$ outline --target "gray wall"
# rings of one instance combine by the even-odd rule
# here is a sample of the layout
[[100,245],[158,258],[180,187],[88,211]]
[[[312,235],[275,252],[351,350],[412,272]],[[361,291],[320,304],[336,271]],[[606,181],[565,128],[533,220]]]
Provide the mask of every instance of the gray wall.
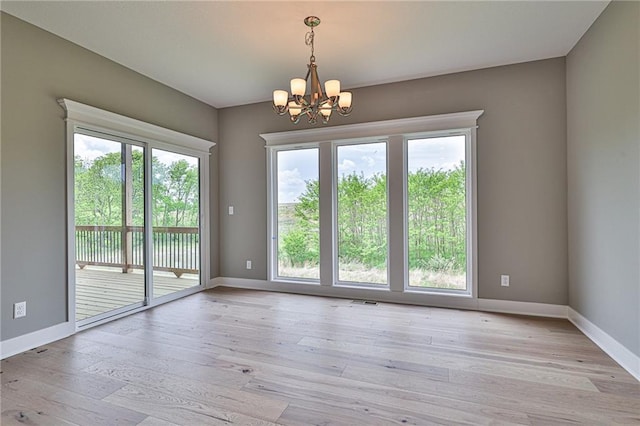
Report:
[[616,2],[611,3],[567,57],[568,163],[568,195],[570,306],[640,357],[640,126],[640,32],[640,2]]
[[[486,112],[479,119],[478,142],[478,207],[479,297],[486,298],[561,304],[567,304],[566,140],[565,58],[547,60],[364,88],[354,90],[354,111],[349,118],[332,117],[332,125],[354,123],[482,109]],[[220,275],[226,277],[267,279],[266,206],[266,164],[264,142],[258,134],[309,127],[304,125],[292,126],[286,117],[278,117],[272,111],[269,102],[219,110],[220,199]],[[511,274],[511,287],[505,288],[500,286],[500,274]],[[227,205],[235,205],[235,216],[226,215]],[[253,260],[254,270],[245,270],[245,259]]]
[[[65,136],[64,111],[56,102],[57,98],[64,97],[175,130],[213,141],[217,139],[217,110],[205,104],[2,12],[1,78],[2,92],[1,107],[2,137],[1,176],[1,322],[1,339],[5,340],[63,322],[67,316],[65,227],[66,219]],[[12,320],[12,303],[27,300],[27,318]],[[217,209],[217,180],[212,178],[211,207]],[[218,275],[217,247],[214,243],[212,270],[213,277]],[[214,147],[212,162],[212,177],[217,176],[217,153]],[[215,213],[212,217],[212,225],[218,225]],[[212,229],[213,241],[217,238],[217,229]]]

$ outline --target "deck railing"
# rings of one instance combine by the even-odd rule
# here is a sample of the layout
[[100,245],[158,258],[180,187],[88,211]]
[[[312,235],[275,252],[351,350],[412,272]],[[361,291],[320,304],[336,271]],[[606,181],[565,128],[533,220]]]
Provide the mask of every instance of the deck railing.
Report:
[[[133,269],[144,269],[144,228],[139,226],[76,226],[75,232],[76,248],[76,263],[81,269],[88,265],[119,267],[126,273]],[[199,273],[199,231],[197,227],[153,227],[153,270],[166,271],[172,272],[178,277],[185,273]]]

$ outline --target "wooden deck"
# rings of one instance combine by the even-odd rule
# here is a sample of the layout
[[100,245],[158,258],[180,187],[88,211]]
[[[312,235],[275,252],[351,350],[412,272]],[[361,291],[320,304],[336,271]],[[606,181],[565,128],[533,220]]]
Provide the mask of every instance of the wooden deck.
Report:
[[[122,273],[119,269],[97,268],[87,267],[83,269],[76,269],[76,322],[80,320],[142,301],[144,297],[144,277],[141,271],[137,270],[131,273]],[[154,297],[158,297],[198,285],[197,276],[184,275],[180,278],[164,273],[154,273]]]

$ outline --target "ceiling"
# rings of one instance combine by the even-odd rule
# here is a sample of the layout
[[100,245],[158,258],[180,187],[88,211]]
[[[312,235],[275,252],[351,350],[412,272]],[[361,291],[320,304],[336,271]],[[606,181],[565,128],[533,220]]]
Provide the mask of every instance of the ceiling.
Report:
[[382,2],[308,1],[286,2],[246,1],[1,1],[2,10],[209,104],[219,108],[269,100],[273,89],[288,89],[289,80],[294,77],[304,77],[310,53],[304,42],[307,27],[302,23],[305,16],[318,15],[323,22],[316,30],[315,51],[319,75],[322,81],[335,78],[341,79],[343,88],[353,88],[443,74],[561,56],[567,54],[607,5],[609,1],[508,1],[486,2],[386,1]]

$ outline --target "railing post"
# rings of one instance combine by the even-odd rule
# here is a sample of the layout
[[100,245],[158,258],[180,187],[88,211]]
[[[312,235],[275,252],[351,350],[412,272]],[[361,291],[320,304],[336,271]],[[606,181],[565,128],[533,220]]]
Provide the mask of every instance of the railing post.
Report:
[[132,271],[133,257],[133,241],[131,228],[133,219],[132,211],[133,197],[133,186],[132,153],[131,145],[127,144],[122,144],[123,181],[122,200],[122,218],[123,224],[121,234],[122,261],[123,265],[122,272],[127,273]]

